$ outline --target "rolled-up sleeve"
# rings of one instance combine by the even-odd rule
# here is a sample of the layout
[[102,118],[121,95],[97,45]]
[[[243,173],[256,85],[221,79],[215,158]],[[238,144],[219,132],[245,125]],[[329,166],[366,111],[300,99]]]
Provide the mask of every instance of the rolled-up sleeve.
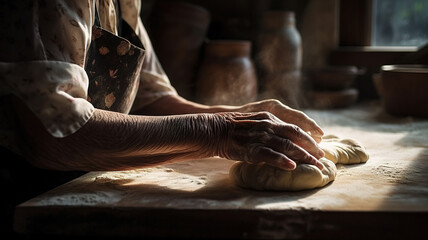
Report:
[[[91,118],[94,108],[86,99],[89,81],[84,68],[86,53],[91,41],[91,28],[93,20],[93,1],[67,1],[63,0],[49,1],[10,1],[2,7],[1,14],[3,19],[0,31],[2,35],[0,55],[0,96],[14,95],[21,99],[33,112],[52,135],[56,137],[64,137],[75,132]],[[0,106],[1,109],[9,106]]]
[[88,86],[88,78],[84,69],[76,64],[58,61],[31,61],[27,62],[7,63],[0,63],[0,81],[2,86],[0,95],[13,94],[21,99],[41,121],[48,131],[55,137],[64,137],[76,131],[87,122],[92,115],[94,108],[86,99]]

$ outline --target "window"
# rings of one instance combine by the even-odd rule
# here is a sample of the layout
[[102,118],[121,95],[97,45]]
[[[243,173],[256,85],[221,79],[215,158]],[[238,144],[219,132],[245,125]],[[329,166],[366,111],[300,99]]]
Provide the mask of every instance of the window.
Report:
[[425,44],[428,40],[428,0],[372,0],[371,45],[374,46],[419,46]]
[[329,62],[332,65],[353,65],[365,69],[366,73],[358,77],[357,81],[361,99],[379,98],[374,86],[372,75],[379,72],[380,66],[390,64],[428,64],[428,0],[340,0],[339,11],[339,46],[331,51]]

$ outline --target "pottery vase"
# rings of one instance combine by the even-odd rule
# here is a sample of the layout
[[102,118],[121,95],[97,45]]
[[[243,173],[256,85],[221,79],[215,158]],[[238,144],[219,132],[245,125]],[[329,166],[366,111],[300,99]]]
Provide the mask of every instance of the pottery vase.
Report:
[[286,11],[268,11],[263,14],[260,32],[258,36],[257,45],[256,62],[260,73],[261,87],[261,98],[275,98],[292,107],[298,107],[301,96],[301,77],[302,55],[302,44],[300,35],[295,26],[295,19],[294,12]]
[[210,22],[210,12],[201,6],[180,2],[159,2],[150,18],[150,36],[157,55],[162,66],[169,78],[172,85],[180,95],[191,100],[193,93],[195,76],[197,71],[200,54]]
[[214,40],[207,43],[205,47],[204,56],[202,63],[197,76],[197,90],[196,95],[199,102],[210,105],[222,104],[233,105],[241,105],[256,100],[257,96],[257,77],[253,61],[250,57],[251,49],[251,41],[229,40]]

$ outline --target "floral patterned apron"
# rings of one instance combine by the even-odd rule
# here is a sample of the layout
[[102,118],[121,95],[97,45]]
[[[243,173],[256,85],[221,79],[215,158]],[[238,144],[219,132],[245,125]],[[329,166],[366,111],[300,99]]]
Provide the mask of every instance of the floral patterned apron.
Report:
[[117,3],[118,21],[118,36],[101,28],[97,10],[95,7],[95,23],[92,29],[92,41],[87,55],[87,59],[85,69],[88,75],[89,80],[88,101],[92,103],[95,108],[124,113],[129,113],[137,92],[139,85],[139,75],[144,58],[145,53],[143,45],[138,37],[131,27],[120,17],[120,5]]

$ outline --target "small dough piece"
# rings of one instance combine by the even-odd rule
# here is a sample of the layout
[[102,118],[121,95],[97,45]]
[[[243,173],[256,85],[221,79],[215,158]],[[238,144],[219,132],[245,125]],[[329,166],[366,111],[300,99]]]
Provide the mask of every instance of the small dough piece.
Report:
[[369,157],[363,146],[353,139],[341,139],[333,135],[324,136],[320,146],[325,152],[325,157],[320,159],[321,162],[324,166],[323,171],[313,165],[307,164],[298,164],[295,170],[284,170],[270,166],[264,163],[254,164],[243,162],[237,162],[232,165],[229,171],[229,177],[235,185],[245,188],[260,190],[289,191],[297,191],[318,188],[326,185],[335,179],[337,171],[336,164],[348,164],[363,163],[367,161]]
[[363,163],[367,162],[369,158],[368,154],[362,145],[353,139],[341,139],[334,135],[328,135],[323,137],[322,142],[318,145],[323,149],[325,153],[325,157],[336,164],[352,164]]

